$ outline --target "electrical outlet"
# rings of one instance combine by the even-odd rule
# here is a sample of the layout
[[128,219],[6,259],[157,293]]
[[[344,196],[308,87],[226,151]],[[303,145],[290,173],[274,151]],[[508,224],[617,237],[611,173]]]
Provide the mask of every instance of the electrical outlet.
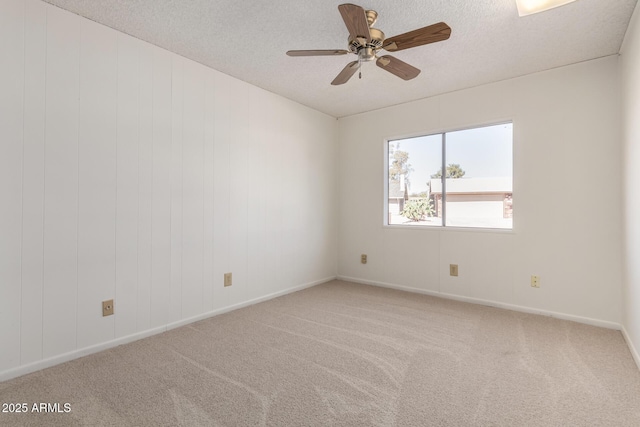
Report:
[[458,265],[456,264],[450,264],[450,276],[454,276],[457,277],[458,275]]
[[532,275],[531,278],[531,287],[538,288],[540,288],[540,277],[535,275]]
[[362,254],[361,257],[361,263],[363,264],[367,264],[367,256],[366,254]]
[[224,276],[224,287],[232,286],[232,273],[225,273]]
[[103,301],[102,303],[102,307],[103,317],[113,315],[114,313],[114,301],[113,299],[111,300]]

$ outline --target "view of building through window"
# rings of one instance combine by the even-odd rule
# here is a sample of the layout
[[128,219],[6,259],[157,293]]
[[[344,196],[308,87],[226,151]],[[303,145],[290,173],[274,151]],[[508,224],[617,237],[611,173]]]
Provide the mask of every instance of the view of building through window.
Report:
[[[512,122],[496,125],[397,140],[388,141],[388,225],[448,226],[511,229],[513,216],[512,195],[513,170],[512,172],[513,130]],[[443,164],[446,174],[443,180]]]

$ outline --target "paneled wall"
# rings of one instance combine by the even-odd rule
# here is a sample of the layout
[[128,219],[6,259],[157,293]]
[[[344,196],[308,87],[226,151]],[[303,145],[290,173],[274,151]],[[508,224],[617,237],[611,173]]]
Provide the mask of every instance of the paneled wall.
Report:
[[[0,4],[0,348],[0,377],[62,358],[124,338],[162,330],[171,324],[335,277],[336,246],[335,189],[335,119],[309,109],[141,41],[36,0],[3,0]],[[115,298],[115,316],[101,316],[101,301]],[[233,272],[233,286],[223,288],[223,274]]]
[[[621,193],[620,93],[618,56],[596,60],[447,94],[339,120],[339,249],[338,274],[343,278],[558,316],[618,329],[621,319],[622,256]],[[458,229],[428,229],[383,227],[384,140],[502,122],[513,120],[514,137],[513,230],[508,232]],[[541,287],[537,289],[530,286],[530,275],[540,275]],[[459,277],[449,276],[449,266],[459,264]],[[362,252],[369,255],[365,266],[359,262]]]

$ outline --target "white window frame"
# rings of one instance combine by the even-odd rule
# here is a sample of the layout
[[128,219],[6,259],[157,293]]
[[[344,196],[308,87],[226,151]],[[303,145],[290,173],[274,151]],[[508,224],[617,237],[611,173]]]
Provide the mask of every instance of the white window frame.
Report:
[[[384,228],[401,229],[408,229],[441,231],[445,230],[454,231],[503,233],[509,234],[514,232],[515,228],[515,219],[511,228],[474,227],[454,226],[450,226],[446,225],[446,134],[455,132],[509,124],[515,129],[515,120],[511,119],[506,119],[493,122],[448,129],[440,131],[422,132],[407,135],[391,137],[384,139],[383,144],[383,187],[384,191],[382,217]],[[435,135],[442,135],[441,159],[443,175],[442,179],[443,209],[443,216],[442,225],[415,225],[389,224],[389,144],[398,141],[415,138],[433,136]],[[515,149],[515,130],[512,133],[512,165],[513,165]],[[512,191],[512,202],[514,199],[515,191]],[[515,174],[512,170],[512,179]]]

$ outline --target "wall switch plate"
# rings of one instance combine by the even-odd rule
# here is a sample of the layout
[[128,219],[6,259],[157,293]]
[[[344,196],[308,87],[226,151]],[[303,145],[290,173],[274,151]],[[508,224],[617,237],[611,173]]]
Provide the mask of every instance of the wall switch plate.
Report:
[[367,264],[367,256],[366,254],[362,254],[361,257],[361,263],[363,264]]
[[232,285],[232,273],[225,273],[224,276],[224,287],[227,287]]
[[540,288],[540,277],[535,275],[532,275],[531,278],[531,287],[538,288]]
[[102,307],[103,317],[113,315],[114,313],[114,301],[113,299],[111,300],[107,300],[102,302]]
[[456,264],[450,264],[450,276],[454,276],[457,277],[458,275],[458,265]]

